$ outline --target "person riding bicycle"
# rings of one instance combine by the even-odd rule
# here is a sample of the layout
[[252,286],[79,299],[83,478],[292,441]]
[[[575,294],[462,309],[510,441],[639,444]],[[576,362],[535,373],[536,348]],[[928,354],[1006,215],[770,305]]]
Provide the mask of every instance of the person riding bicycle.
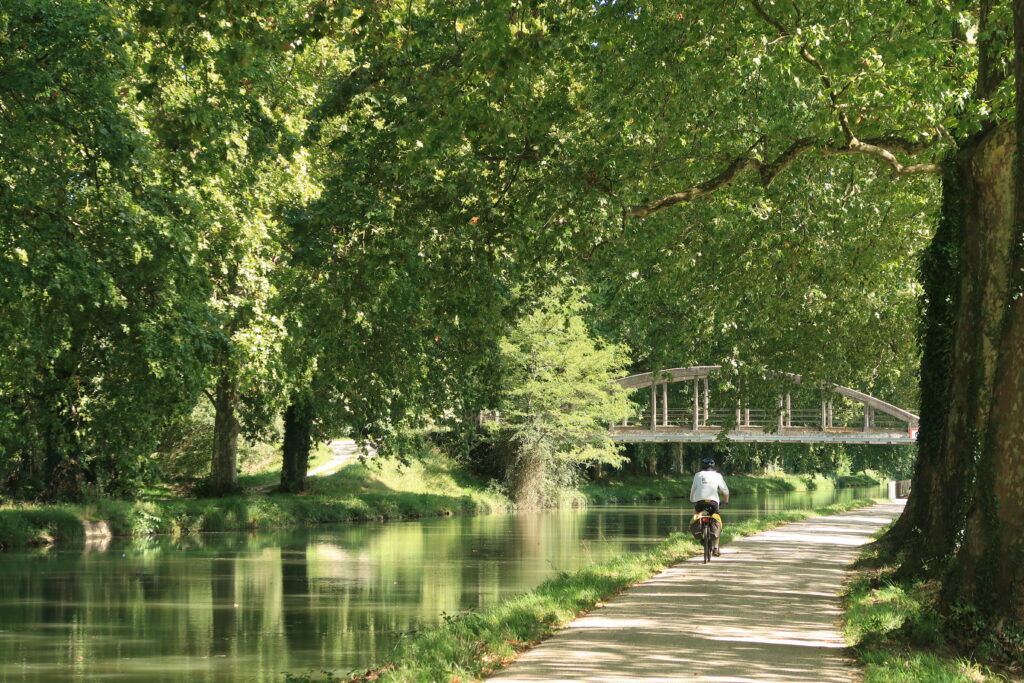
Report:
[[712,528],[714,539],[713,556],[720,557],[719,544],[722,525],[720,514],[719,491],[724,495],[724,501],[720,504],[727,504],[729,500],[729,490],[722,475],[715,469],[715,460],[706,457],[702,462],[702,469],[695,474],[691,488],[690,500],[694,505],[696,513],[695,519],[699,519],[699,513],[705,510],[709,511],[713,517]]

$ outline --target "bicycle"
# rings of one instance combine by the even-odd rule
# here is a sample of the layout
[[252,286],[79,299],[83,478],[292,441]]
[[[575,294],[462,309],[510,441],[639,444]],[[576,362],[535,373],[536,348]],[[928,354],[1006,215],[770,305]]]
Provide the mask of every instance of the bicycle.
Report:
[[706,507],[700,511],[700,536],[703,549],[704,564],[709,563],[712,556],[714,544],[713,520],[712,515],[713,513],[712,508]]
[[714,540],[711,512],[709,508],[704,508],[700,514],[700,535],[703,548],[703,554],[704,564],[709,563],[711,559]]

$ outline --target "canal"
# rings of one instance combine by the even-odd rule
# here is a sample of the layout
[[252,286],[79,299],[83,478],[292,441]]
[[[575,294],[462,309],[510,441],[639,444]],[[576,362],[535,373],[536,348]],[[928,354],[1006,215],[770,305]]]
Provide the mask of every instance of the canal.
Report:
[[[0,682],[121,681],[192,681],[241,682],[281,680],[283,671],[333,670],[343,673],[386,657],[403,634],[439,623],[445,616],[497,603],[554,575],[651,545],[686,526],[691,510],[678,500],[638,505],[594,506],[586,509],[458,517],[382,524],[345,524],[258,533],[221,533],[182,538],[160,537],[114,541],[101,548],[53,549],[44,552],[0,554]],[[737,496],[724,512],[726,522],[789,509],[809,508],[858,497],[885,497],[885,487],[878,488]]]

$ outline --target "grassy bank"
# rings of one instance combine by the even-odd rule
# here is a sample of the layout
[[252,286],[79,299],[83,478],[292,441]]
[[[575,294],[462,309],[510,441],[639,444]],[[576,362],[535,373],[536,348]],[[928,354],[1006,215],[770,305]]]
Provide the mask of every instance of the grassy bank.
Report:
[[933,582],[900,583],[891,578],[896,566],[894,558],[879,557],[877,549],[868,548],[857,563],[858,573],[844,597],[846,638],[864,666],[864,683],[914,683],[921,681],[940,683],[1021,680],[1022,670],[1011,676],[996,673],[974,659],[964,656],[946,640],[947,627],[933,607],[937,597],[937,584]]
[[[446,457],[433,450],[406,465],[382,458],[349,464],[331,476],[310,478],[310,491],[304,495],[269,494],[264,490],[277,482],[278,472],[265,471],[242,476],[239,481],[249,489],[246,494],[221,498],[189,498],[166,491],[154,491],[139,501],[100,499],[77,505],[0,505],[0,550],[83,541],[83,521],[106,521],[114,536],[138,536],[161,533],[179,535],[201,532],[268,529],[288,526],[338,522],[405,519],[464,513],[483,513],[513,508],[512,502],[501,492],[487,486],[487,482],[469,474]],[[671,499],[688,496],[691,476],[677,477],[623,477],[611,482],[585,485],[580,491],[566,492],[559,503],[564,506]],[[762,476],[730,475],[727,480],[733,493],[802,491],[877,484],[867,475],[831,479],[819,476],[775,474]],[[329,451],[321,448],[313,465],[332,457]]]
[[[688,497],[692,480],[692,475],[663,475],[659,476],[638,476],[616,477],[614,481],[591,483],[581,488],[587,502],[600,504],[632,502],[646,500],[662,500]],[[858,475],[827,477],[820,475],[801,475],[774,473],[763,475],[727,475],[726,480],[732,494],[807,491],[879,485],[880,481],[870,474],[864,473]]]
[[447,515],[459,512],[491,512],[511,507],[511,502],[503,494],[486,488],[485,483],[466,474],[448,459],[436,454],[405,466],[383,459],[348,465],[332,476],[310,479],[310,493],[301,495],[280,494],[270,495],[258,491],[224,498],[198,499],[153,497],[138,502],[102,499],[79,505],[0,507],[0,549],[16,549],[58,542],[81,542],[83,535],[82,520],[106,521],[114,535],[137,536],[157,533],[184,534],[206,531],[250,530],[319,523],[400,519]]
[[[501,604],[482,610],[446,619],[443,625],[407,637],[396,649],[390,659],[372,670],[333,680],[394,682],[405,681],[440,681],[477,680],[508,664],[520,653],[611,596],[698,552],[698,546],[688,534],[676,534],[646,552],[629,554],[570,573],[565,573]],[[821,514],[829,514],[870,504],[868,499],[811,511],[791,511],[727,526],[722,537],[724,543],[790,522]],[[322,680],[324,674],[292,674],[287,677],[291,682]]]

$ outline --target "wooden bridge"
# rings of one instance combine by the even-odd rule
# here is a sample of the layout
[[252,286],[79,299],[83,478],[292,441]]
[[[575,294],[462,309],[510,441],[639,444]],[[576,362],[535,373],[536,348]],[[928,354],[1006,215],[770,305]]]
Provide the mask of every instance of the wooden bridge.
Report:
[[[915,444],[917,435],[919,415],[848,387],[832,384],[823,385],[818,405],[794,407],[791,392],[780,395],[774,409],[747,406],[741,398],[740,404],[725,408],[712,408],[709,377],[722,366],[712,365],[670,369],[628,376],[617,381],[623,388],[650,391],[650,411],[641,421],[629,420],[612,428],[612,439],[619,442],[715,442],[725,426],[730,425],[724,436],[735,442],[788,443]],[[683,398],[675,391],[678,407],[670,409],[670,384],[692,382],[692,399],[687,389]],[[787,378],[794,386],[802,385],[802,376],[789,373],[775,373]]]

